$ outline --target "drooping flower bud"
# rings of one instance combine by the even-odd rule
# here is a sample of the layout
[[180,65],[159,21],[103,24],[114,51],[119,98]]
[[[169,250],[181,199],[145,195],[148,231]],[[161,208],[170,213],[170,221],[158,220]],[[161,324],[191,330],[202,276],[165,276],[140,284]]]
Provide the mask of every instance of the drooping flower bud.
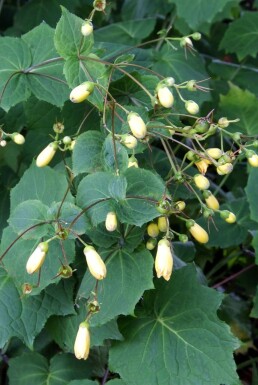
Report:
[[201,33],[197,32],[195,32],[191,35],[194,40],[197,41],[201,39]]
[[246,151],[246,154],[248,162],[252,167],[258,167],[258,155],[253,151],[250,150]]
[[116,230],[117,228],[117,220],[116,213],[114,212],[109,212],[106,217],[105,226],[107,230],[107,231],[112,232]]
[[128,160],[128,168],[133,167],[138,168],[139,166],[138,167],[138,162],[136,158],[133,156],[131,156]]
[[88,81],[81,84],[73,89],[70,94],[70,100],[74,103],[79,103],[87,99],[93,91],[94,89],[94,83]]
[[85,360],[88,358],[90,349],[90,337],[89,326],[87,322],[82,322],[79,326],[74,345],[74,352],[77,359],[81,359]]
[[19,145],[21,145],[25,143],[25,139],[23,135],[17,132],[13,133],[11,136],[11,140],[12,138],[13,142]]
[[196,174],[193,179],[196,186],[199,190],[207,190],[209,188],[210,184],[209,180],[204,175],[200,174]]
[[194,115],[198,113],[199,111],[199,107],[197,103],[192,100],[189,100],[185,102],[185,108],[188,112],[190,114]]
[[167,232],[168,226],[168,222],[167,217],[163,216],[162,216],[158,218],[158,227],[159,231],[163,232]]
[[186,223],[186,225],[189,230],[189,231],[194,238],[200,243],[206,244],[209,240],[209,237],[207,232],[198,224],[193,220],[188,220]]
[[226,222],[231,224],[236,222],[236,218],[235,214],[227,210],[224,210],[220,212],[220,214],[221,218],[225,220]]
[[157,243],[157,242],[156,238],[149,238],[146,243],[146,248],[151,251],[152,250],[156,247]]
[[72,141],[71,137],[69,136],[65,136],[62,140],[65,145],[70,145]]
[[157,90],[157,94],[158,100],[160,105],[166,108],[171,108],[174,102],[174,97],[172,93],[167,86],[159,86]]
[[206,152],[211,158],[215,159],[219,159],[223,154],[222,150],[218,148],[208,148],[206,151]]
[[155,238],[159,235],[159,228],[157,224],[153,222],[151,223],[147,226],[147,232],[150,237]]
[[26,269],[28,274],[32,274],[36,272],[40,269],[44,262],[48,249],[48,243],[46,242],[41,242],[30,256],[28,260],[26,265]]
[[172,273],[173,265],[173,258],[170,243],[167,239],[163,239],[158,242],[157,255],[156,253],[155,264],[155,268],[157,275],[158,279],[162,276],[167,281],[169,280]]
[[218,211],[220,206],[216,197],[208,190],[207,190],[203,192],[203,194],[206,204],[208,207],[209,208],[216,211],[217,209]]
[[36,163],[37,167],[42,167],[46,166],[50,163],[54,156],[57,150],[58,146],[56,142],[52,142],[46,147],[42,151],[37,157],[36,159]]
[[231,173],[233,170],[233,165],[230,163],[226,163],[222,165],[221,165],[216,168],[218,174],[221,175],[225,175]]
[[96,279],[101,280],[105,278],[106,276],[107,271],[106,270],[106,266],[102,259],[93,246],[86,246],[83,251],[86,258],[86,261],[90,272]]
[[138,142],[136,138],[132,135],[127,134],[122,137],[122,142],[126,147],[130,149],[134,149],[137,146]]
[[207,172],[208,166],[212,163],[207,159],[202,159],[197,162],[195,162],[195,165],[202,174],[205,174]]
[[186,205],[184,201],[178,201],[176,202],[175,203],[175,209],[180,210],[178,211],[183,211],[185,209]]
[[86,20],[82,25],[81,27],[81,31],[82,35],[86,37],[92,34],[93,30],[93,25],[91,21],[90,20]]
[[130,128],[134,136],[138,139],[142,139],[146,136],[147,132],[147,129],[145,124],[142,118],[136,113],[132,112],[128,114],[127,120]]

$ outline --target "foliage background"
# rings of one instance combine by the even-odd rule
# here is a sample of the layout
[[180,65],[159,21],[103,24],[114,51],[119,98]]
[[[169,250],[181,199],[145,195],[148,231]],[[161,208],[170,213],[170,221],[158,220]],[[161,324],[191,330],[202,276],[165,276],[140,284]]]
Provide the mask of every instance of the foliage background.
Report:
[[[194,55],[188,53],[186,58],[183,50],[173,51],[159,41],[136,51],[136,63],[150,68],[165,76],[174,76],[178,82],[193,79],[209,79],[211,92],[197,95],[203,117],[214,108],[214,119],[224,116],[241,119],[232,129],[250,135],[258,135],[258,68],[257,64],[258,42],[258,1],[216,0],[158,0],[148,1],[127,0],[109,2],[106,13],[99,13],[95,21],[95,51],[102,59],[112,61],[119,50],[157,38],[157,32],[171,27],[171,36],[183,36],[195,31],[202,32],[202,40],[194,43],[197,51]],[[23,373],[35,373],[35,366],[40,368],[33,383],[52,384],[66,383],[89,385],[94,383],[89,378],[105,378],[107,359],[107,347],[111,343],[113,347],[109,368],[123,377],[126,384],[137,383],[162,384],[165,377],[153,379],[153,372],[137,372],[137,361],[142,354],[142,350],[133,349],[130,344],[121,350],[120,345],[109,341],[124,338],[129,341],[136,329],[151,320],[152,314],[147,314],[142,324],[127,317],[120,317],[119,329],[115,318],[121,314],[132,314],[135,304],[134,298],[130,301],[130,281],[120,309],[113,304],[113,314],[103,303],[104,328],[99,325],[97,316],[93,336],[95,349],[91,359],[95,364],[77,362],[69,353],[58,354],[61,348],[65,352],[72,351],[73,337],[79,321],[72,322],[76,313],[73,305],[74,279],[51,285],[51,280],[58,268],[58,264],[49,267],[54,274],[42,277],[42,284],[46,289],[27,299],[21,299],[16,285],[25,281],[20,266],[25,263],[29,249],[35,246],[35,238],[25,241],[23,254],[21,243],[7,256],[6,265],[9,276],[1,269],[1,280],[8,283],[0,287],[1,299],[0,303],[1,379],[3,384],[18,385],[22,383],[30,384]],[[241,346],[235,355],[239,375],[243,383],[258,385],[257,352],[258,282],[257,266],[258,236],[257,228],[258,216],[258,169],[249,169],[244,160],[235,165],[235,172],[223,180],[218,195],[237,216],[237,224],[231,227],[216,217],[218,231],[211,227],[210,241],[207,248],[176,242],[175,249],[181,263],[195,262],[201,269],[202,281],[226,294],[218,315],[229,324],[233,333],[241,340]],[[14,208],[25,199],[34,200],[34,210],[45,218],[45,206],[61,201],[66,187],[65,177],[60,175],[57,180],[56,173],[61,167],[61,157],[55,160],[55,171],[49,169],[44,175],[47,190],[37,191],[37,185],[42,182],[42,174],[30,167],[32,160],[48,142],[53,123],[57,120],[64,120],[67,135],[75,133],[90,105],[73,105],[68,101],[69,89],[63,82],[52,87],[33,77],[19,78],[13,87],[9,87],[0,110],[0,122],[8,132],[21,131],[26,137],[25,146],[18,146],[12,143],[0,150],[0,174],[1,234],[6,226],[10,213],[10,205]],[[46,0],[16,1],[0,1],[1,54],[0,73],[0,90],[6,82],[4,70],[8,66],[11,74],[19,57],[22,67],[28,67],[31,62],[30,54],[20,40],[11,44],[7,37],[23,36],[24,43],[39,41],[34,48],[35,62],[56,56],[55,47],[51,44],[52,32],[42,21],[54,28],[61,16],[60,4],[84,19],[91,10],[91,1],[83,0],[68,1]],[[171,307],[180,307],[180,281],[184,298],[187,302],[187,293],[191,292],[189,323],[199,321],[199,315],[207,313],[207,302],[213,318],[221,298],[210,291],[201,291],[190,267],[176,272],[169,289],[179,295],[171,301]],[[119,75],[112,86],[112,93],[121,103],[131,104],[132,100],[143,100],[144,96],[136,86]],[[5,230],[0,247],[2,252],[14,237],[13,230],[22,231],[15,214],[9,222],[12,226]],[[153,151],[156,171],[164,177],[168,171],[158,145]],[[217,355],[217,363],[208,364],[214,384],[221,382],[220,371],[223,366],[223,358]],[[181,373],[177,382],[185,385],[183,377],[185,356],[178,345],[178,354],[169,358],[171,366],[177,358]],[[99,116],[94,109],[81,131],[98,130]],[[198,384],[198,374],[205,371],[196,357],[193,361],[191,384]],[[138,300],[144,291],[152,288],[152,277],[148,277],[137,289]],[[80,280],[85,271],[78,252],[74,265],[77,269],[76,281]],[[167,294],[155,299],[148,292],[146,301],[158,303],[161,308]],[[227,377],[228,384],[236,384],[231,362]],[[74,242],[67,241],[67,255],[74,259]],[[236,344],[225,334],[226,348],[232,351]],[[51,69],[65,81],[60,63]],[[90,278],[86,276],[83,291],[90,288]],[[143,155],[141,161],[142,167],[151,168]],[[142,270],[152,261],[147,253]],[[154,360],[152,352],[146,358],[146,366]],[[122,380],[111,378],[111,384],[122,385]],[[41,30],[26,34],[41,23]],[[196,212],[195,202],[190,197],[192,212]],[[131,360],[128,370],[124,366],[129,356]],[[151,88],[151,80],[145,75],[144,79]],[[92,241],[97,243],[98,235],[92,234]],[[60,373],[67,365],[71,371]],[[95,69],[101,73],[102,67],[96,65]],[[136,234],[131,244],[137,245]],[[217,352],[209,345],[210,354]],[[73,203],[72,197],[68,197],[67,202]],[[224,328],[216,333],[226,333]],[[81,169],[81,164],[77,163],[77,170]],[[17,279],[15,285],[10,277]],[[179,198],[190,199],[179,194]],[[52,249],[53,256],[58,250]],[[16,260],[19,252],[20,263]],[[213,180],[217,185],[221,180]],[[25,229],[29,225],[22,223]],[[86,168],[85,173],[92,172]]]

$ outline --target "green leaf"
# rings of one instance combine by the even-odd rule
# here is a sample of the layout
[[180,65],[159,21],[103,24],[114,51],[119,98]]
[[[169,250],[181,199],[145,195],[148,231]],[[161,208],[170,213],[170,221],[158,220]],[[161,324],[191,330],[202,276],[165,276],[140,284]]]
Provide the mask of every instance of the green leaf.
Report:
[[[63,243],[63,249],[61,246],[60,240],[54,240],[50,242],[48,252],[40,273],[40,283],[38,287],[38,273],[36,274],[28,275],[26,268],[26,264],[29,257],[42,239],[38,238],[35,240],[30,240],[18,239],[7,253],[4,260],[4,263],[9,275],[13,278],[15,285],[20,289],[25,282],[35,286],[32,292],[32,296],[39,293],[46,287],[51,284],[60,281],[61,277],[57,275],[62,264],[67,265],[65,264],[73,262],[75,254],[75,249],[74,240],[66,239]],[[3,232],[1,244],[1,255],[17,238],[17,234],[15,234],[9,226]],[[54,227],[49,235],[49,238],[54,235]],[[65,258],[63,254],[67,257]]]
[[[35,199],[41,201],[44,205],[50,206],[52,202],[58,201],[62,201],[62,200],[67,189],[67,184],[66,177],[58,172],[48,167],[43,168],[39,168],[33,163],[30,168],[25,172],[17,185],[12,189],[11,194],[11,212],[18,204],[28,200]],[[69,191],[66,198],[66,202],[73,202],[73,198]]]
[[67,384],[70,385],[99,385],[99,382],[95,381],[87,380],[75,380],[71,381]]
[[209,233],[209,241],[206,246],[225,248],[238,245],[242,243],[247,238],[248,230],[256,224],[250,222],[249,211],[249,207],[247,202],[245,198],[240,198],[222,205],[219,210],[228,210],[234,213],[237,219],[236,223],[230,224],[224,220],[217,214],[214,215],[214,224],[210,223],[209,226],[207,220],[201,219],[197,221],[200,225],[204,227]]
[[257,222],[258,222],[258,218],[257,214],[258,210],[257,196],[258,192],[258,169],[252,167],[250,171],[250,172],[247,185],[245,191],[246,191],[247,199],[249,203],[250,207],[250,211],[251,215],[250,214],[251,219]]
[[90,377],[92,370],[90,361],[80,361],[70,354],[59,354],[54,356],[49,363],[46,358],[38,353],[34,352],[32,353],[27,353],[12,359],[9,362],[10,364],[8,373],[10,381],[10,385],[33,385],[37,384],[44,385],[59,385],[68,384],[70,380],[79,379],[85,379],[85,377]]
[[[98,300],[101,305],[100,311],[92,317],[91,322],[93,326],[98,325],[102,325],[106,323],[110,320],[119,315],[133,314],[135,305],[139,300],[145,290],[153,288],[152,278],[153,274],[153,259],[151,254],[145,249],[138,252],[130,253],[126,250],[116,250],[110,256],[110,251],[101,252],[102,258],[108,257],[106,261],[107,271],[107,277],[102,281],[98,281]],[[78,297],[88,298],[95,286],[95,281],[88,271],[86,273],[78,293]]]
[[[218,0],[214,1],[198,0],[194,1],[188,0],[169,0],[169,2],[177,6],[177,15],[186,21],[186,23],[190,26],[193,31],[197,30],[203,23],[207,22],[211,22],[219,12],[222,12],[226,5],[230,2],[232,3],[232,0]],[[238,3],[238,1],[235,2]]]
[[257,286],[256,293],[256,294],[254,298],[254,304],[252,310],[250,314],[250,317],[258,318],[258,288]]
[[[40,25],[21,37],[27,43],[31,50],[32,60],[32,68],[26,72],[27,81],[33,93],[39,100],[43,100],[59,107],[63,106],[64,102],[69,98],[69,90],[63,75],[63,60],[58,57],[54,44],[54,29],[50,28],[47,24],[43,23]],[[49,60],[50,62],[44,65],[40,64]],[[58,59],[52,61],[53,57]]]
[[255,58],[258,52],[258,14],[254,12],[245,12],[240,18],[232,22],[229,26],[220,44],[220,49],[225,49],[227,53],[235,53],[240,61],[249,55]]
[[[45,221],[47,220],[47,213],[48,207],[43,204],[38,200],[28,200],[21,203],[15,208],[10,217],[8,221],[14,231],[19,235],[30,227]],[[49,230],[49,225],[45,224],[41,226],[36,227],[23,236],[23,238],[28,239],[39,239],[47,234]]]
[[39,24],[44,20],[48,24],[54,28],[60,16],[61,11],[60,4],[66,6],[73,10],[76,4],[76,0],[72,2],[72,4],[70,0],[31,0],[30,2],[26,3],[21,7],[19,8],[15,15],[14,26],[23,32],[29,31],[31,29],[35,27]]
[[55,36],[55,46],[57,51],[60,55],[66,59],[69,59],[69,57],[77,57],[79,53],[85,55],[89,53],[92,47],[93,43],[93,34],[84,38],[81,32],[81,27],[84,21],[80,18],[73,14],[69,12],[66,8],[62,7],[62,16],[58,23],[56,27]]
[[[90,228],[91,228],[90,224],[85,215],[79,215],[83,212],[80,208],[73,204],[68,202],[63,202],[62,206],[60,211],[61,202],[53,204],[49,210],[48,215],[48,219],[56,219],[58,213],[59,215],[59,221],[61,225],[64,230],[68,228],[77,234],[84,234]],[[69,238],[74,238],[76,237],[74,233],[69,233]],[[76,219],[75,224],[74,222],[71,228],[71,223]]]
[[135,168],[128,168],[124,175],[127,180],[127,184],[126,199],[118,203],[121,203],[117,207],[117,213],[121,222],[125,222],[129,224],[133,224],[137,226],[141,226],[145,223],[160,215],[156,208],[157,202],[162,199],[165,191],[165,187],[163,182],[160,177],[147,170]]
[[258,106],[257,97],[253,94],[247,90],[243,90],[236,86],[230,83],[230,89],[227,95],[220,95],[219,112],[220,116],[226,116],[230,120],[236,119],[240,119],[240,121],[236,123],[232,123],[229,128],[229,132],[237,132],[235,131],[243,132],[250,135],[256,135],[257,131],[258,110]]
[[[193,79],[198,81],[199,80],[203,80],[209,77],[205,69],[204,62],[200,56],[196,55],[194,56],[189,54],[186,59],[185,53],[183,49],[179,47],[177,51],[173,50],[170,46],[164,45],[159,52],[154,54],[154,59],[153,70],[165,76],[169,76],[173,75],[177,84],[179,84],[184,81]],[[182,90],[182,94],[185,99],[194,100],[198,103],[209,100],[210,98],[210,92],[196,92],[193,97],[193,92]],[[202,85],[209,86],[209,84],[204,82]],[[182,102],[178,100],[177,104],[182,105]]]
[[96,131],[87,131],[79,136],[76,140],[76,143],[72,154],[73,170],[74,174],[77,175],[80,173],[92,173],[101,170],[101,156],[100,158],[104,137],[100,132]]
[[[60,347],[63,351],[73,353],[74,349],[74,343],[78,330],[79,326],[81,322],[85,321],[86,312],[87,312],[86,308],[85,303],[80,303],[79,313],[75,315],[63,317],[53,317],[48,321],[47,328],[55,341]],[[96,346],[104,345],[104,341],[108,339],[113,340],[121,340],[122,337],[118,329],[117,322],[114,320],[112,320],[101,326],[92,327],[90,326],[91,343],[91,347]]]
[[37,296],[23,297],[20,291],[18,291],[11,277],[7,274],[5,270],[0,268],[0,294],[2,299],[0,303],[1,318],[0,321],[0,347],[3,347],[10,338],[17,337],[22,341],[31,349],[35,338],[40,332],[51,315],[66,315],[74,313],[72,301],[73,293],[73,281],[69,281],[61,282],[57,285],[52,285],[44,292]]
[[140,2],[137,0],[125,0],[123,4],[122,11],[122,16],[124,20],[128,20],[137,19],[143,18],[147,16],[152,16],[156,17],[157,14],[165,15],[166,14],[171,10],[171,5],[170,5],[165,2],[160,2],[160,0],[152,0],[150,3],[149,0],[141,0]]
[[82,179],[79,185],[77,195],[77,205],[84,209],[84,208],[92,206],[91,208],[87,210],[87,214],[90,218],[94,226],[104,221],[108,212],[110,211],[114,211],[111,196],[109,189],[109,185],[112,184],[115,179],[118,178],[109,173],[105,172],[96,172],[95,174],[89,175]]
[[117,140],[113,139],[111,135],[109,135],[105,140],[103,145],[102,152],[102,156],[103,160],[104,168],[108,171],[115,173],[118,171],[122,173],[126,171],[128,167],[128,155],[127,151],[124,146],[120,144]]
[[222,295],[209,288],[203,287],[198,283],[193,267],[186,267],[174,272],[169,282],[159,280],[156,290],[147,294],[144,303],[145,311],[140,313],[136,318],[129,317],[121,322],[121,331],[125,338],[123,342],[115,343],[110,352],[110,367],[112,371],[118,372],[127,383],[138,385],[145,383],[186,385],[207,384],[214,385],[223,384],[234,385],[238,383],[235,364],[233,360],[233,351],[237,346],[237,342],[230,333],[227,325],[219,320],[216,313],[222,299]]
[[126,44],[131,46],[135,45],[145,38],[147,38],[154,29],[156,21],[156,18],[145,18],[147,19],[133,20],[125,21],[111,24],[107,26],[101,28],[94,32],[94,36],[97,41],[106,42],[114,41],[121,44]]
[[0,107],[7,111],[13,106],[26,99],[29,97],[30,93],[26,78],[23,74],[23,70],[24,70],[31,65],[31,54],[28,45],[23,41],[21,39],[9,37],[0,37],[0,54],[1,58],[0,67]]
[[81,55],[79,60],[78,56],[68,58],[65,63],[64,68],[64,73],[67,81],[70,87],[73,88],[86,81],[86,80],[94,82],[100,84],[100,87],[96,86],[94,91],[87,100],[97,107],[101,112],[103,109],[103,102],[105,95],[105,89],[107,89],[107,85],[108,79],[107,77],[106,66],[100,62],[99,63],[100,59],[94,54],[90,54],[86,55]]

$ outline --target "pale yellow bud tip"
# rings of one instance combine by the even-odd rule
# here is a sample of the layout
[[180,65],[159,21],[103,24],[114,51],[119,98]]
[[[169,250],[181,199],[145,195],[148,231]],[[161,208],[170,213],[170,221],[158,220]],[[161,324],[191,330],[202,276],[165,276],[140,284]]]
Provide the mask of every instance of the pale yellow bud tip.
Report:
[[82,359],[86,360],[88,358],[90,349],[90,334],[88,326],[86,322],[84,322],[80,324],[76,337],[74,345],[74,352],[77,359]]
[[45,242],[41,242],[30,256],[28,260],[26,265],[26,269],[28,274],[32,274],[36,272],[40,269],[44,262],[48,248],[48,244]]
[[158,278],[163,277],[167,282],[170,278],[172,273],[173,265],[173,258],[170,243],[167,239],[163,239],[158,242],[157,255],[156,253],[155,264],[155,268],[157,275]]
[[147,132],[147,129],[145,124],[143,120],[137,113],[132,112],[128,114],[127,120],[132,133],[138,139],[142,139],[146,136]]
[[194,223],[189,229],[189,230],[191,234],[199,243],[203,243],[204,244],[208,242],[209,241],[209,237],[207,232],[198,224],[195,221]]
[[172,106],[174,102],[174,97],[172,93],[169,89],[168,87],[160,87],[158,90],[157,94],[158,100],[161,106],[168,108],[172,107]]
[[86,246],[83,251],[86,258],[86,260],[89,270],[93,277],[94,277],[99,280],[101,280],[105,278],[107,273],[106,266],[102,259],[95,249],[91,246]]
[[197,188],[201,190],[207,190],[209,188],[210,184],[209,180],[206,177],[201,174],[196,174],[194,177],[194,182]]
[[107,230],[108,231],[112,232],[116,230],[117,228],[117,220],[116,213],[114,212],[109,212],[106,217],[105,225]]
[[53,158],[57,150],[58,145],[54,142],[52,142],[44,149],[42,151],[38,156],[36,160],[36,163],[37,167],[43,167],[49,164]]

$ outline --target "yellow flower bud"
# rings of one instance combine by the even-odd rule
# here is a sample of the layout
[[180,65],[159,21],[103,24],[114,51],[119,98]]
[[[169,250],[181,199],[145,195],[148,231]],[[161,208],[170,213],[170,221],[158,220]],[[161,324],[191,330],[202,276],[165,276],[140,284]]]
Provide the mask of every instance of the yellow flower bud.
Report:
[[16,132],[12,134],[11,137],[13,141],[14,142],[19,145],[20,145],[24,144],[25,140],[24,136],[21,134]]
[[147,132],[147,129],[145,124],[142,118],[136,113],[132,112],[128,114],[127,120],[130,128],[134,136],[138,139],[142,139],[146,136]]
[[172,273],[173,265],[173,258],[171,250],[170,243],[167,239],[163,239],[158,242],[157,255],[156,253],[155,264],[155,268],[157,275],[159,279],[162,275],[165,280],[169,280]]
[[198,113],[199,111],[199,107],[197,103],[192,100],[189,100],[185,102],[185,109],[189,112],[187,113],[192,114],[194,115]]
[[155,238],[159,235],[159,228],[157,224],[153,222],[151,223],[147,226],[147,232],[150,237]]
[[166,232],[168,228],[168,222],[167,217],[163,216],[162,216],[158,218],[158,227],[159,231],[164,232]]
[[184,201],[177,201],[175,204],[175,208],[180,211],[183,211],[185,209],[186,205]]
[[94,83],[90,82],[85,82],[81,84],[73,89],[70,94],[70,100],[74,103],[79,103],[87,99],[92,92],[93,92],[94,87]]
[[209,188],[210,184],[209,180],[204,176],[200,174],[196,174],[193,179],[194,179],[194,182],[197,188],[201,190],[207,190]]
[[77,359],[82,359],[86,360],[88,357],[90,349],[90,338],[89,327],[87,323],[88,322],[82,322],[79,326],[74,345],[74,352]]
[[212,194],[210,194],[205,200],[207,206],[211,209],[216,211],[217,209],[218,211],[220,206],[218,201],[216,197]]
[[42,151],[37,157],[36,162],[37,167],[43,167],[49,164],[53,158],[56,152],[58,147],[56,143],[57,142],[52,142],[44,149]]
[[212,163],[207,159],[201,159],[200,161],[196,162],[195,163],[195,164],[199,171],[200,172],[203,174],[205,174],[207,172],[208,166]]
[[223,155],[223,151],[221,149],[217,148],[208,148],[206,151],[206,152],[210,157],[214,159],[218,159]]
[[86,261],[90,272],[96,279],[101,280],[105,278],[107,273],[105,264],[98,253],[97,252],[92,246],[86,246],[83,251],[86,258]]
[[258,167],[258,156],[257,154],[253,154],[252,156],[248,158],[248,163],[253,167]]
[[114,212],[109,212],[106,217],[105,225],[107,230],[108,231],[112,232],[116,230],[117,228],[117,220],[116,213]]
[[134,149],[137,145],[138,143],[137,139],[133,136],[128,134],[123,137],[122,142],[126,147],[130,149]]
[[207,232],[198,224],[196,222],[192,221],[191,225],[189,228],[189,230],[191,234],[199,243],[203,243],[203,244],[208,242],[209,241],[209,237]]
[[236,218],[235,214],[227,210],[224,210],[220,212],[220,214],[221,218],[225,220],[226,222],[231,224],[236,222]]
[[82,35],[86,37],[87,36],[91,35],[93,31],[93,25],[91,21],[87,20],[82,24],[81,29],[81,31]]
[[164,87],[160,86],[158,89],[157,94],[158,100],[161,106],[168,108],[172,107],[172,106],[174,102],[174,97],[172,93],[169,89],[168,87]]
[[139,166],[138,167],[138,162],[136,158],[133,156],[131,156],[128,160],[128,168],[133,167],[138,168]]
[[152,250],[156,247],[157,243],[157,240],[154,238],[149,238],[147,242],[146,243],[146,248],[151,251]]
[[216,170],[219,175],[225,175],[231,173],[233,169],[233,165],[230,163],[225,163],[225,164],[218,166]]
[[40,269],[44,262],[48,248],[48,243],[46,242],[41,242],[30,256],[28,260],[26,265],[26,269],[28,274],[32,274],[36,272]]

